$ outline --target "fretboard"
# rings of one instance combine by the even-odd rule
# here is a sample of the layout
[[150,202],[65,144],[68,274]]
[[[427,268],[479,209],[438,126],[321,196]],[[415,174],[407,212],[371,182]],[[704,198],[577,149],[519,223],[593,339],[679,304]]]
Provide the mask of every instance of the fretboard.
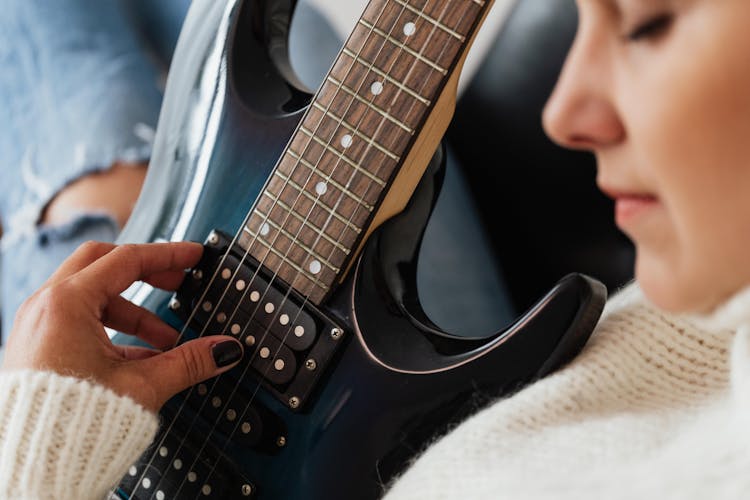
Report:
[[319,304],[327,295],[351,259],[399,168],[463,53],[491,1],[477,0],[371,0],[336,60],[254,206],[239,242],[262,264],[315,304]]

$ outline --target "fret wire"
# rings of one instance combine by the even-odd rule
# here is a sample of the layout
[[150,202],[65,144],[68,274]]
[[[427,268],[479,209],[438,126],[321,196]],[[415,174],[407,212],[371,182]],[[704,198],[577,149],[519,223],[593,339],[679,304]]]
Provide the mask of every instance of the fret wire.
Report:
[[[213,465],[208,475],[211,476],[216,468],[217,464],[218,466],[218,461],[216,461]],[[235,424],[235,426],[231,433],[230,434],[230,438],[231,440],[231,435],[235,432],[236,432],[237,427]],[[305,297],[305,302],[307,302],[308,298],[308,296]],[[222,449],[222,452],[226,447],[225,445]],[[232,393],[233,394],[235,393],[234,392],[235,388]],[[181,483],[180,486],[181,487],[183,483]],[[243,371],[243,377],[244,375],[245,371],[244,373]],[[202,446],[201,450],[201,452],[203,448]],[[244,414],[243,412],[243,416],[244,418]],[[213,428],[212,431],[210,432],[213,432]],[[478,0],[473,0],[476,1]]]
[[[290,207],[283,203],[279,198],[275,197],[269,193],[264,189],[263,193],[274,201],[274,204],[279,204],[283,207],[286,207],[287,213],[290,214],[294,214],[295,217],[300,218],[298,214]],[[312,212],[315,207],[317,203],[313,201],[313,204],[307,217],[303,221],[303,223],[300,229],[305,225],[307,219]],[[320,89],[316,94],[313,100],[317,100],[320,96],[322,91]],[[319,232],[320,237],[325,235],[325,238],[328,238],[323,228]],[[381,11],[378,15],[379,20],[385,10],[385,3]],[[362,170],[365,174],[371,177],[375,177],[365,170]],[[354,231],[358,234],[362,231],[358,228]],[[299,194],[296,199],[293,204],[295,204],[299,198]],[[328,219],[325,224],[328,225],[331,219]],[[372,31],[367,36],[368,38],[372,36]],[[305,147],[305,150],[309,146],[309,142]],[[299,193],[304,193],[304,190],[300,190]],[[279,271],[278,271],[273,275],[276,276]],[[344,235],[343,229],[341,235]],[[316,126],[319,127],[320,123]],[[374,180],[378,178],[372,179]],[[282,191],[283,193],[283,186]],[[278,169],[278,164],[277,167]],[[287,216],[288,219],[288,214]],[[315,225],[310,225],[313,226]],[[262,261],[261,264],[262,266]]]
[[343,47],[343,53],[352,58],[360,64],[398,88],[428,107],[431,105],[431,101],[411,89],[404,84],[389,75],[375,66],[375,64],[355,55],[350,49]]
[[293,244],[298,246],[325,265],[334,272],[337,273],[341,270],[330,262],[324,257],[322,256],[312,248],[307,245],[302,241],[281,227],[278,227],[277,230],[282,234],[288,238]]
[[373,174],[369,173],[366,169],[364,169],[352,160],[347,157],[341,152],[337,150],[318,137],[311,131],[304,126],[300,126],[300,131],[311,137],[311,138],[325,149],[343,160],[357,171],[362,173],[382,187],[386,186],[386,182]]
[[359,101],[380,114],[382,116],[412,135],[414,134],[414,130],[410,127],[391,115],[391,114],[369,101],[363,98],[355,91],[351,89],[342,82],[340,82],[335,78],[329,75],[327,80],[339,87]]
[[376,33],[414,57],[418,60],[430,66],[444,75],[447,75],[447,70],[409,47],[378,28],[372,25],[363,19],[359,19],[359,23]]
[[[308,192],[291,179],[276,169],[273,174],[280,178],[297,190],[310,200],[314,205],[312,206],[318,206],[324,209],[329,214],[354,231],[358,234],[361,232],[361,229],[336,212],[334,209],[321,202]],[[267,190],[263,192],[268,192]]]
[[[218,464],[217,460],[212,466],[208,474],[209,478],[212,475]],[[149,460],[148,466],[144,469],[144,473],[141,477],[145,476],[145,471],[150,465],[153,461],[156,456],[155,452]],[[165,436],[169,433],[177,417],[174,418],[170,423]],[[199,455],[200,454],[208,441],[207,438],[199,451]],[[181,412],[184,405],[181,405],[178,411],[178,417]],[[242,373],[241,377],[245,377],[244,376],[247,371],[247,367]],[[235,427],[230,434],[230,440],[232,434],[236,431],[237,427]],[[182,487],[184,483],[184,480],[180,483],[179,488],[183,488]],[[191,314],[191,318],[195,313],[196,309],[195,308]],[[184,439],[180,444],[180,448],[184,445]],[[180,334],[180,338],[182,336],[185,330],[183,329]],[[309,296],[305,296],[305,302],[307,302]],[[233,395],[237,387],[236,387],[231,391]],[[252,212],[247,216],[246,221],[248,220]],[[201,337],[205,331],[205,327],[204,330],[200,333]],[[164,438],[161,439],[160,444],[164,442]],[[239,234],[235,236],[235,241],[239,236]],[[140,477],[139,481],[135,484],[140,485]],[[222,449],[222,453],[226,447],[225,445]],[[275,273],[273,278],[275,278],[277,273]],[[212,427],[211,433],[214,431]],[[243,256],[243,262],[245,257]],[[214,386],[215,388],[215,383],[212,389],[212,391]],[[243,419],[244,417],[244,411],[243,413]],[[208,436],[210,437],[210,432]],[[247,251],[246,253],[245,255],[247,255]],[[382,16],[382,11],[381,14]],[[233,242],[234,244],[234,239]]]
[[328,286],[306,271],[290,259],[286,257],[274,247],[270,244],[266,242],[255,233],[245,226],[244,231],[254,238],[254,242],[260,243],[276,256],[284,263],[291,266],[314,284],[326,290],[328,289]]
[[[315,232],[320,234],[326,241],[340,250],[347,255],[350,255],[350,250],[324,232],[322,228],[318,228],[309,221],[305,221],[303,217],[294,211],[287,205],[280,200],[277,199],[277,204],[292,215],[299,221],[301,222],[302,226],[306,226]],[[271,219],[270,214],[265,214],[256,208],[255,213],[264,218],[264,220],[277,230],[281,230],[281,226]],[[272,195],[268,196],[274,199]]]
[[400,162],[400,157],[387,149],[372,138],[361,132],[352,125],[347,122],[343,117],[338,117],[335,113],[326,110],[323,106],[316,102],[312,102],[312,106],[325,114],[331,119],[339,122],[348,130],[365,141],[396,162]]
[[[351,199],[366,208],[368,212],[372,212],[373,207],[364,200],[339,183],[331,177],[325,182],[331,184],[345,194]],[[288,148],[287,153],[292,157],[300,162],[304,166],[316,173],[323,178],[323,174],[312,164],[299,155],[290,148]]]
[[465,37],[459,33],[450,28],[441,22],[422,12],[410,5],[406,2],[402,0],[391,0],[398,4],[407,9],[421,18],[426,20],[457,39],[461,42],[465,42]]

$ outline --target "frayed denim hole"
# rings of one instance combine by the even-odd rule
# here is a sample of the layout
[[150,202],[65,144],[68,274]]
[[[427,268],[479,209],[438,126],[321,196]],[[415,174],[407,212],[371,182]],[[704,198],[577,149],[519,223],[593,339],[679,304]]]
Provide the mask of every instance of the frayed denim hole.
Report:
[[69,242],[79,238],[84,233],[92,239],[107,241],[113,241],[119,233],[119,228],[116,220],[111,215],[104,213],[85,213],[76,216],[69,221],[61,224],[53,225],[42,225],[38,226],[37,240],[40,247],[45,247],[59,243]]

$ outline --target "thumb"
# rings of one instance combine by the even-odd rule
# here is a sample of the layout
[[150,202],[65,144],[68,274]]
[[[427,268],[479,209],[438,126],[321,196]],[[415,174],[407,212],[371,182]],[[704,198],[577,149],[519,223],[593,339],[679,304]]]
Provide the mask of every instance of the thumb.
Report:
[[231,337],[225,336],[208,336],[189,341],[161,354],[139,361],[137,369],[146,375],[147,380],[153,381],[153,389],[157,399],[156,406],[160,407],[169,399],[176,394],[207,379],[218,375],[229,370],[239,362],[243,355],[243,349],[241,343]]

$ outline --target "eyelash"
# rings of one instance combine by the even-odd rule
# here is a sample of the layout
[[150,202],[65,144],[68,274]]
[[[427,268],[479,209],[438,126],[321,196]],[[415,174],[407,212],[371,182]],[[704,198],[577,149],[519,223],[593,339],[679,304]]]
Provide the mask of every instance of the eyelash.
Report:
[[668,14],[661,14],[640,25],[627,35],[628,40],[635,42],[655,38],[664,33],[670,26],[672,22],[672,15]]

